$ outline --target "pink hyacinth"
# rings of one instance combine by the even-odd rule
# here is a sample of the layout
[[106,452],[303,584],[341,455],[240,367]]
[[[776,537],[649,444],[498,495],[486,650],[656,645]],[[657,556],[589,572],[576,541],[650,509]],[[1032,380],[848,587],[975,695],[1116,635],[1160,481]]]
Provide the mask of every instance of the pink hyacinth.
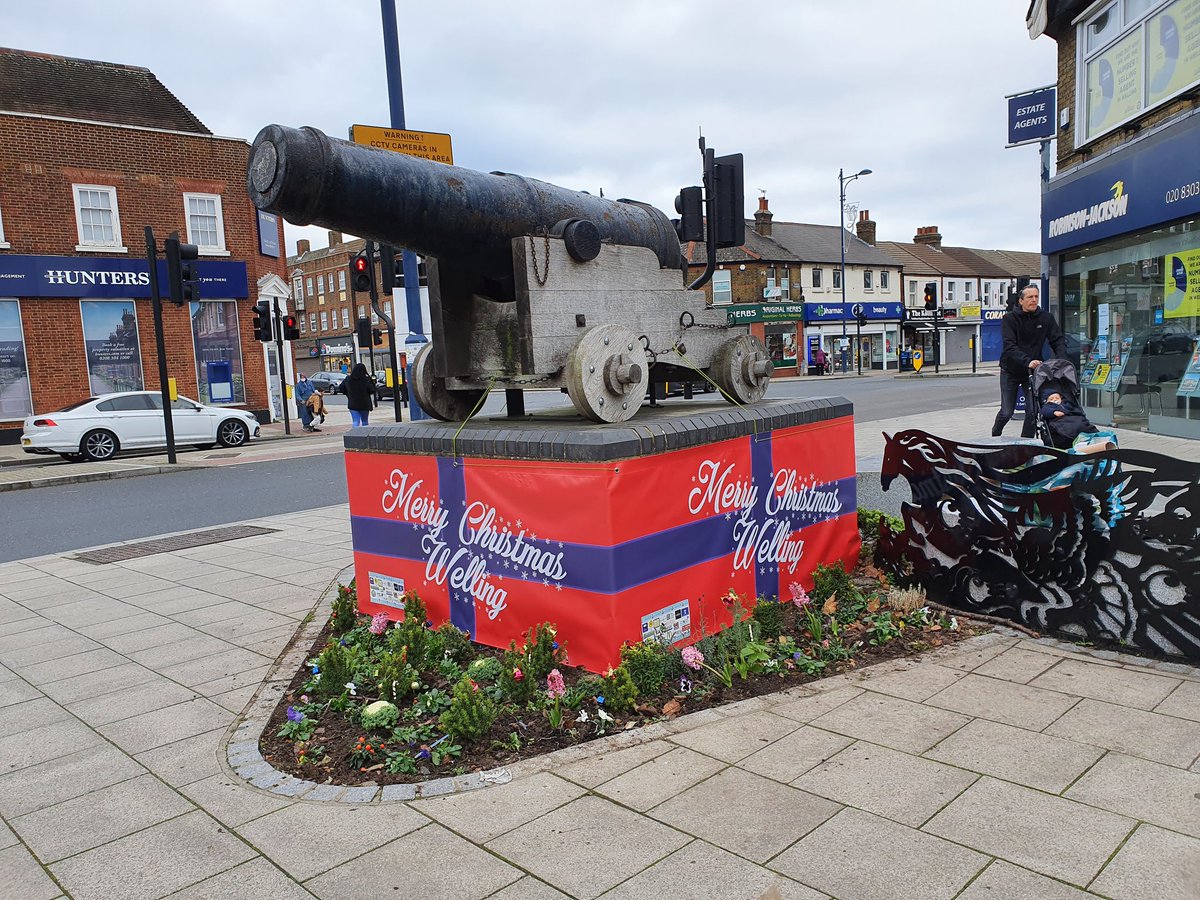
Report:
[[389,623],[389,619],[386,613],[381,612],[373,616],[368,630],[375,635],[381,635],[387,628]]
[[523,671],[519,668],[514,668],[513,673],[513,681],[519,682],[524,679],[524,675]]
[[557,668],[550,670],[547,676],[547,693],[550,699],[560,699],[565,696],[566,688],[563,676]]
[[700,651],[694,647],[686,647],[681,651],[682,661],[685,666],[694,670],[699,670],[705,659],[704,655]]
[[802,609],[811,603],[811,599],[801,584],[793,581],[790,586],[792,601],[798,609]]

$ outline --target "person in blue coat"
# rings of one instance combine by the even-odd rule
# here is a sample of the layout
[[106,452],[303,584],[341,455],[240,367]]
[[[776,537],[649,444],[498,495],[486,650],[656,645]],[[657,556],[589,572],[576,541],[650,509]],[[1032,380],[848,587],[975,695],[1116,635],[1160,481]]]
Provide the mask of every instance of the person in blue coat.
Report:
[[312,413],[308,403],[309,398],[316,392],[315,388],[304,373],[298,375],[295,391],[298,411],[305,431],[316,432],[321,430],[313,425]]

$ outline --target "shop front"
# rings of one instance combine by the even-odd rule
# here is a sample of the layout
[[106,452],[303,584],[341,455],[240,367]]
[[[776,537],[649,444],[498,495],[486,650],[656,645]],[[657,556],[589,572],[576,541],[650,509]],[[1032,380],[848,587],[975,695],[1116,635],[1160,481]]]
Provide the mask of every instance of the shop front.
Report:
[[[158,387],[157,364],[148,264],[145,260],[16,255],[0,256],[0,443],[16,439],[22,419],[37,412],[49,411],[96,394]],[[164,316],[168,370],[182,392],[204,403],[254,406],[266,400],[261,391],[247,399],[237,301],[248,297],[247,266],[241,262],[200,260],[197,265],[202,300],[190,303],[186,315],[166,302]],[[166,263],[159,262],[159,285],[166,285]]]
[[751,333],[763,341],[775,367],[775,375],[795,375],[800,365],[801,329],[805,303],[776,303],[772,304],[738,304],[727,307],[728,321],[733,324],[749,324]]
[[348,374],[355,360],[355,347],[352,337],[339,337],[318,341],[310,350],[310,356],[319,362],[313,371],[328,371],[337,373]]
[[1083,404],[1092,422],[1145,429],[1152,432],[1200,439],[1200,116],[1195,114],[1053,182],[1043,199],[1043,247],[1051,262],[1050,273],[1069,353],[1079,369]]
[[901,302],[869,303],[861,304],[866,321],[860,327],[852,309],[859,304],[847,303],[844,307],[850,312],[844,315],[842,303],[805,303],[805,321],[804,344],[809,367],[817,347],[825,351],[830,372],[857,370],[861,362],[862,369],[897,369],[899,364],[900,333],[904,310]]

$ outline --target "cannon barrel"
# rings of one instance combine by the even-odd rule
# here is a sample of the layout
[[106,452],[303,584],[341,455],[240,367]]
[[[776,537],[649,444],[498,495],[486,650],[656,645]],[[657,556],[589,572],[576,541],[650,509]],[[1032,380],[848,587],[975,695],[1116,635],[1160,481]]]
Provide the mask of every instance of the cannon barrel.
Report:
[[542,233],[567,220],[584,219],[594,224],[602,240],[654,250],[662,268],[683,268],[679,240],[671,222],[659,209],[632,201],[612,201],[518,175],[482,172],[334,139],[311,127],[298,129],[273,124],[262,129],[252,144],[247,177],[249,194],[256,207],[280,215],[296,225],[317,224],[441,259],[470,261],[490,268],[511,267],[511,238]]

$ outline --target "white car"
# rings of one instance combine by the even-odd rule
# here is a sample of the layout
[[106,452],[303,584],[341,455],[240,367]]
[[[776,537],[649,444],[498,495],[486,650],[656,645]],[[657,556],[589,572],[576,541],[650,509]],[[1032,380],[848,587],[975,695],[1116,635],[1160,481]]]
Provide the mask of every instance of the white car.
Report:
[[[66,459],[100,461],[112,458],[118,451],[166,447],[162,398],[160,392],[140,391],[103,394],[68,406],[58,411],[26,418],[21,443],[26,453],[45,454],[58,453]],[[176,446],[193,445],[200,449],[209,449],[217,444],[228,447],[238,446],[260,435],[260,426],[254,415],[246,410],[209,406],[180,396],[172,404],[172,422]]]

